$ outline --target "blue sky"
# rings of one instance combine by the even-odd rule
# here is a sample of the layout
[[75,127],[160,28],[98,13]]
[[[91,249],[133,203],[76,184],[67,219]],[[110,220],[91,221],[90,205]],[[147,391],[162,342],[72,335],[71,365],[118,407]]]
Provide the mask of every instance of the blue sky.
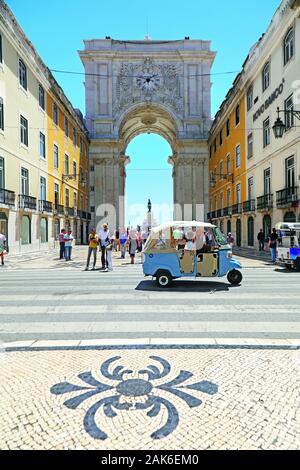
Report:
[[[249,3],[241,0],[216,0],[212,3],[202,0],[152,0],[148,2],[133,0],[88,0],[53,0],[49,1],[37,0],[6,0],[8,4],[27,35],[49,68],[74,71],[84,71],[76,50],[83,49],[83,39],[102,38],[108,35],[115,39],[143,39],[147,31],[147,17],[148,19],[148,32],[152,39],[179,39],[189,35],[191,39],[203,39],[212,41],[212,49],[218,53],[211,73],[239,71],[251,47],[266,29],[276,9],[280,5],[280,0],[253,0]],[[166,163],[170,152],[168,144],[157,136],[144,135],[132,140],[127,151],[133,162],[128,168],[127,188],[128,204],[147,201],[149,197],[157,202],[171,203],[172,199],[171,167]],[[84,76],[53,73],[75,108],[79,108],[84,112]],[[212,75],[212,116],[216,113],[235,77],[235,74]],[[163,168],[160,172],[152,168]],[[144,171],[150,167],[152,171]]]

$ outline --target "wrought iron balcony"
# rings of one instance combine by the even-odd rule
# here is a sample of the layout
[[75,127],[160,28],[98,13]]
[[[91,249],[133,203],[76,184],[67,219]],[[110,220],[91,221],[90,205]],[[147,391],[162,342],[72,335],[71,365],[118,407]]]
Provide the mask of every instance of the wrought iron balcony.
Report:
[[15,204],[15,192],[7,190],[3,188],[0,188],[0,204],[2,204],[10,206],[14,206]]
[[254,212],[255,210],[255,199],[250,199],[252,200],[245,201],[243,204],[243,210],[244,214],[246,212]]
[[298,205],[298,187],[293,187],[289,188],[286,188],[279,191],[276,191],[276,204],[278,208],[281,207],[285,207],[290,205],[294,206]]
[[41,212],[45,212],[52,213],[53,207],[52,202],[51,202],[44,200],[39,200],[39,211]]
[[273,208],[273,194],[266,194],[257,198],[257,210],[259,211],[263,211],[268,210]]
[[72,217],[76,216],[75,215],[75,209],[72,207],[66,207],[66,211],[67,211],[69,216]]
[[56,204],[55,202],[54,207],[54,213],[56,213],[58,215],[64,215],[65,211],[64,210],[64,206],[59,204]]
[[20,209],[24,209],[37,210],[37,199],[28,195],[20,194],[18,197],[19,207]]
[[233,215],[237,214],[241,214],[242,212],[242,204],[240,203],[236,203],[238,204],[234,204],[232,207],[232,213]]
[[87,219],[87,212],[85,211],[81,211],[82,220],[83,219]]

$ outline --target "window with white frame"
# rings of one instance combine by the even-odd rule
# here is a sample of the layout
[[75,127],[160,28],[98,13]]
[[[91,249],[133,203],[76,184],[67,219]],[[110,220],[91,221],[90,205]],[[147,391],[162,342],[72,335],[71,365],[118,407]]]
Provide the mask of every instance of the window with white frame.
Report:
[[65,117],[64,120],[64,128],[65,136],[68,137],[69,131],[69,125],[67,117]]
[[284,108],[286,112],[285,113],[285,123],[286,129],[289,129],[293,127],[294,125],[294,117],[292,113],[292,112],[294,109],[293,99],[293,95],[290,95],[285,101],[285,106]]
[[72,129],[72,141],[74,146],[76,146],[76,130],[74,126]]
[[3,47],[2,36],[0,33],[0,62],[2,65],[3,61]]
[[270,121],[269,116],[268,118],[264,120],[263,125],[263,146],[265,147],[269,145],[270,143]]
[[76,178],[77,170],[77,165],[75,161],[73,161],[73,177],[76,181],[77,176]]
[[249,200],[253,200],[254,198],[254,178],[252,177],[251,176],[248,180],[248,198]]
[[287,33],[284,39],[284,45],[283,43],[284,53],[284,65],[286,65],[292,58],[294,54],[294,29],[292,26]]
[[236,203],[239,204],[241,203],[241,185],[239,182],[236,186]]
[[219,133],[219,145],[221,146],[223,143],[223,130],[221,129]]
[[21,143],[28,147],[28,121],[24,116],[20,115],[20,137]]
[[65,204],[67,208],[70,207],[70,197],[69,190],[70,189],[66,188],[65,193]]
[[223,191],[220,195],[220,209],[223,209],[224,207],[224,195]]
[[47,198],[46,193],[46,178],[41,176],[40,179],[40,200],[42,201],[46,201]]
[[269,86],[270,84],[270,62],[267,62],[264,67],[263,69],[262,76],[262,88],[264,92]]
[[58,169],[59,165],[59,149],[57,145],[55,143],[53,146],[53,160],[54,168],[57,169]]
[[294,189],[295,187],[296,176],[295,171],[295,159],[293,155],[285,160],[285,178],[286,188],[290,189]]
[[248,134],[247,139],[247,155],[248,159],[249,159],[253,157],[253,134],[252,132]]
[[53,101],[53,106],[52,111],[53,123],[54,121],[55,125],[58,125],[58,107],[56,103],[54,102]]
[[264,195],[270,195],[271,193],[271,169],[270,167],[264,170]]
[[229,175],[231,171],[230,152],[228,155],[227,153],[226,160],[226,169],[227,175]]
[[4,189],[5,187],[5,167],[4,158],[2,157],[0,157],[0,189]]
[[228,137],[230,134],[230,119],[228,118],[226,122],[226,136]]
[[46,156],[46,140],[45,136],[41,131],[40,133],[39,141],[40,153],[40,157],[44,158],[45,160]]
[[236,168],[239,168],[240,166],[241,161],[240,160],[241,152],[241,148],[239,143],[236,148]]
[[27,90],[27,69],[24,63],[20,58],[19,60],[19,83],[22,87],[23,89]]
[[219,170],[220,176],[221,181],[223,178],[223,161],[220,161],[220,172]]
[[240,105],[237,105],[235,111],[235,125],[237,126],[240,122]]
[[66,153],[65,155],[64,160],[64,167],[65,175],[68,175],[69,173],[69,157]]
[[57,210],[57,206],[59,205],[59,185],[56,183],[54,183],[54,201],[55,207]]
[[42,110],[45,110],[45,91],[43,87],[39,83],[39,105]]
[[247,111],[249,111],[253,106],[253,87],[252,85],[248,88],[247,93]]
[[3,98],[0,97],[0,130],[4,131],[4,105]]
[[231,205],[231,191],[229,187],[227,190],[227,207],[230,207]]
[[21,194],[24,195],[29,195],[29,173],[27,169],[23,168],[21,168]]

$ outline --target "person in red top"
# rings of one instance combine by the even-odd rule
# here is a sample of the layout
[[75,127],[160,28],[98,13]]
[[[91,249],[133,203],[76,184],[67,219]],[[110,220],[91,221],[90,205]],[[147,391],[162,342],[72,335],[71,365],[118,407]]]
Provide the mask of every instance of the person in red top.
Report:
[[66,233],[66,230],[64,229],[62,229],[58,236],[58,240],[60,245],[60,251],[59,253],[60,259],[64,259],[65,255],[65,242],[64,237]]

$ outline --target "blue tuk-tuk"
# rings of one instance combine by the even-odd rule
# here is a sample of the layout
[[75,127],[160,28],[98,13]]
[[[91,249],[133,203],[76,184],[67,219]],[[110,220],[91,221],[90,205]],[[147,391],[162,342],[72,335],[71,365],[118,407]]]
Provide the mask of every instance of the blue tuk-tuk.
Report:
[[242,267],[240,263],[232,258],[232,248],[228,243],[223,233],[214,225],[207,223],[192,221],[172,221],[153,228],[144,247],[143,254],[143,271],[145,276],[151,276],[156,278],[156,282],[158,286],[163,288],[169,286],[173,279],[193,277],[222,277],[226,275],[229,282],[234,285],[240,284],[242,280],[242,273],[238,270]]

